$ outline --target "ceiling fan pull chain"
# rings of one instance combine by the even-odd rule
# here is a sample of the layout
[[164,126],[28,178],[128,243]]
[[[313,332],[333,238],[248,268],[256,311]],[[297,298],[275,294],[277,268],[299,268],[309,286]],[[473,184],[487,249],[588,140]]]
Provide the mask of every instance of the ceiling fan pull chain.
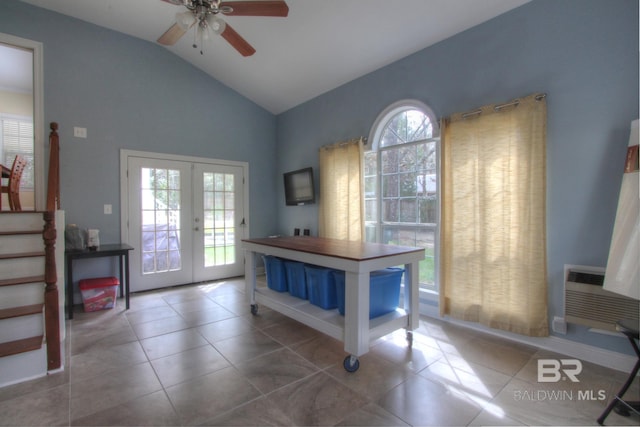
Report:
[[194,39],[192,47],[195,48],[197,48],[197,40],[198,28],[197,23],[194,30]]

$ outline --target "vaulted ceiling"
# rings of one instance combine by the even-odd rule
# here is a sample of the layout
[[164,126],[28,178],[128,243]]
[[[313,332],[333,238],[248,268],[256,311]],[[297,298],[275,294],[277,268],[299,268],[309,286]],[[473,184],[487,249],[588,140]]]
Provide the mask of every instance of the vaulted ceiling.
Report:
[[[256,53],[247,57],[242,56],[220,36],[215,36],[194,50],[193,28],[174,45],[166,48],[274,114],[278,114],[339,86],[528,2],[526,0],[285,0],[290,10],[287,17],[224,16],[224,20],[256,49]],[[161,0],[22,0],[28,3],[64,14],[154,43],[170,27],[176,22],[176,13],[186,11],[186,7]]]

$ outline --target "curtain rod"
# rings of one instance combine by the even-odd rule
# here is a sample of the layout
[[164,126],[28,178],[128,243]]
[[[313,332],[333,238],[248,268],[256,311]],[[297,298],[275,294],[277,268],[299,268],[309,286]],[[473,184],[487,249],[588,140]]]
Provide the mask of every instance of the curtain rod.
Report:
[[368,138],[363,136],[359,137],[358,137],[343,141],[342,141],[335,143],[326,145],[319,147],[322,149],[332,147],[339,147],[356,142],[362,141],[364,146],[365,145],[367,144]]
[[[497,105],[494,107],[494,111],[499,111],[504,108],[511,106],[518,106],[520,102],[519,98],[515,100],[507,103]],[[464,119],[472,116],[477,115],[482,113],[482,109],[477,109],[463,114],[460,116]],[[547,97],[546,93],[542,93],[535,96],[535,100],[539,101]]]

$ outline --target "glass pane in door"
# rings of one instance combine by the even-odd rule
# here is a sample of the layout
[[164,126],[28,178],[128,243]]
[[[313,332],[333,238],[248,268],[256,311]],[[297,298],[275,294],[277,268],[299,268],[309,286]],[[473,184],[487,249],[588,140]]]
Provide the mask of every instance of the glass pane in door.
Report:
[[141,195],[141,213],[142,225],[141,229],[142,255],[142,271],[143,275],[181,270],[182,266],[180,242],[181,189],[180,184],[180,171],[175,169],[142,167],[140,187]]
[[203,176],[204,224],[204,266],[208,267],[232,264],[236,263],[235,226],[235,183],[234,174],[205,172]]

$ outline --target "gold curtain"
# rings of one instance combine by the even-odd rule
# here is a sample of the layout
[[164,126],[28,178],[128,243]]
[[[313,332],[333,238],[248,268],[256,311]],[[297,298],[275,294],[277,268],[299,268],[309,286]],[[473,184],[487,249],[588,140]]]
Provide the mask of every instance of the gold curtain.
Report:
[[478,322],[487,326],[530,336],[548,336],[545,203],[546,181],[546,101],[543,96],[531,95],[517,100],[517,105],[495,107],[491,105],[467,114],[456,114],[443,121],[442,138],[442,167],[441,278],[440,309],[442,314],[469,321]]
[[319,205],[319,237],[358,241],[362,240],[364,225],[363,217],[362,184],[362,165],[363,139],[359,139],[342,142],[320,148],[319,155],[320,198]]

